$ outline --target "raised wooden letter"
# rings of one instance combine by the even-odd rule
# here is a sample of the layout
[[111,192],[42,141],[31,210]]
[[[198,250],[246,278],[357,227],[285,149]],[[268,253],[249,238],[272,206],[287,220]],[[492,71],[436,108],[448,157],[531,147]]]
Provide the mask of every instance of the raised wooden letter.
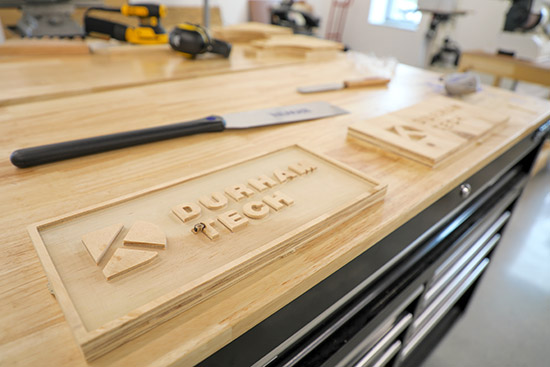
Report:
[[226,188],[225,189],[226,194],[228,195],[237,202],[247,197],[254,195],[254,192],[243,184],[238,184],[236,185],[230,186]]
[[220,222],[232,232],[234,232],[244,227],[248,224],[248,219],[241,216],[236,210],[232,210],[222,214],[217,217]]
[[256,179],[249,179],[248,182],[250,186],[261,192],[273,187],[277,185],[277,183],[266,175],[262,175]]
[[246,203],[243,207],[243,213],[248,217],[252,219],[261,219],[268,215],[269,211],[269,207],[264,203],[260,201],[253,201]]
[[[215,239],[219,238],[219,233],[214,227],[215,221],[213,220],[208,220],[204,222],[201,223],[205,225],[201,232],[205,235],[211,240],[215,240]],[[194,229],[191,229],[192,232],[195,233]]]
[[262,200],[272,208],[277,211],[281,209],[285,206],[289,206],[293,204],[294,200],[286,195],[279,191],[278,191],[273,194],[274,195],[269,196],[265,196]]
[[217,210],[225,207],[228,203],[226,196],[219,192],[214,192],[209,196],[205,196],[207,195],[202,196],[199,198],[199,202],[208,209],[213,210]]
[[304,161],[293,164],[288,167],[288,168],[298,174],[301,175],[308,174],[318,168],[314,165]]
[[172,212],[180,219],[184,222],[184,223],[196,218],[201,214],[201,207],[194,203],[185,203],[176,206],[172,208]]
[[282,183],[286,182],[287,180],[291,180],[297,177],[298,176],[296,173],[286,170],[275,170],[274,173],[274,175],[279,182]]

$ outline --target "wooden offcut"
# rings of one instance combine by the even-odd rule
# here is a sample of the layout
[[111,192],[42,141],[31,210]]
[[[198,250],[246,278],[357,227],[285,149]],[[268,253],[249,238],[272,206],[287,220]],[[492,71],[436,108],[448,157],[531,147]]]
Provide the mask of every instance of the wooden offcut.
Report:
[[145,246],[159,248],[166,248],[166,237],[164,233],[156,224],[143,221],[136,221],[130,229],[124,239],[124,245],[130,245]]
[[[328,158],[295,145],[259,155],[158,186],[118,199],[31,226],[29,230],[62,309],[77,341],[87,359],[94,359],[213,295],[279,258],[308,243],[356,213],[383,199],[386,187],[358,172]],[[116,249],[103,270],[90,261],[86,249],[80,242],[83,233],[93,232],[89,229],[106,227],[116,219],[129,229],[122,243],[115,242]],[[163,240],[170,245],[163,251],[130,249],[129,244],[156,245]],[[217,198],[214,205],[204,198]],[[154,264],[143,266],[154,258]]]
[[344,49],[344,45],[338,42],[317,38],[312,36],[300,35],[282,35],[273,37],[263,40],[259,40],[251,42],[249,47],[246,51],[246,55],[250,57],[292,57],[312,59],[328,59],[336,57]]
[[123,248],[118,248],[103,270],[103,273],[108,281],[110,280],[148,263],[158,256],[157,252]]
[[123,224],[115,224],[110,226],[91,232],[82,236],[82,241],[83,243],[97,265],[101,261],[107,251],[114,241],[117,236],[123,228]]
[[489,133],[508,120],[508,116],[497,111],[487,110],[447,97],[437,96],[410,107],[349,126],[348,131],[348,136],[358,142],[366,142],[380,147],[387,151],[409,158],[433,167],[440,164],[484,135]]
[[90,54],[90,50],[89,46],[84,40],[80,39],[69,40],[67,39],[8,39],[2,44],[0,44],[0,56],[44,56],[53,55],[57,56],[64,55],[85,55]]
[[239,24],[229,25],[221,27],[212,27],[212,36],[214,37],[231,43],[236,42],[251,42],[251,41],[267,39],[274,36],[283,35],[290,35],[294,33],[291,28],[256,22],[248,22]]

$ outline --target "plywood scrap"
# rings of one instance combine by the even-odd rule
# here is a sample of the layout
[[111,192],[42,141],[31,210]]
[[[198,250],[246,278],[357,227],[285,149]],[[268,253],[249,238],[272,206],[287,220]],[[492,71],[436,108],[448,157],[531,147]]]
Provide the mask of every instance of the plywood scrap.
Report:
[[97,265],[101,261],[107,251],[117,236],[123,228],[123,224],[119,223],[86,234],[82,236],[82,241],[88,251]]
[[143,221],[136,221],[127,234],[124,239],[124,245],[133,245],[146,246],[158,248],[166,248],[166,237],[164,232],[155,224],[149,222]]
[[343,50],[344,48],[343,44],[341,43],[312,36],[302,35],[285,35],[283,36],[277,36],[264,40],[253,42],[253,45],[260,48],[296,49],[311,50],[317,50],[321,49],[330,50]]
[[268,39],[255,41],[251,42],[245,53],[250,57],[297,57],[308,58],[335,57],[338,53],[344,49],[344,45],[338,42],[317,38],[312,36],[300,35],[285,35],[272,37]]
[[0,56],[43,56],[76,55],[83,55],[90,54],[90,50],[87,43],[83,40],[53,39],[11,39],[0,45]]
[[260,40],[269,38],[273,36],[282,35],[289,35],[293,33],[291,28],[256,22],[246,22],[248,23],[237,24],[220,27],[216,27],[212,29],[212,36],[232,43],[237,42],[248,42],[256,40]]
[[158,252],[123,248],[118,248],[103,270],[103,273],[108,281],[127,272],[150,262],[158,256]]

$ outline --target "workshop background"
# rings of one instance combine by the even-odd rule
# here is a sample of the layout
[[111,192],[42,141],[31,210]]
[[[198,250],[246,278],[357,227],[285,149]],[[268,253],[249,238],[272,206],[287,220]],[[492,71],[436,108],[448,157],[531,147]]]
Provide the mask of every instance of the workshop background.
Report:
[[[466,311],[449,332],[437,343],[437,347],[423,363],[422,367],[487,366],[548,366],[550,359],[550,184],[550,166],[547,141],[532,177],[506,230],[507,235],[499,246],[492,265],[482,279]],[[460,56],[465,52],[483,52],[495,55],[499,50],[504,23],[512,1],[502,0],[468,0],[429,2],[444,7],[451,3],[453,11],[445,11],[446,18],[434,25],[434,11],[418,11],[419,2],[415,0],[308,0],[302,5],[321,21],[312,31],[314,36],[339,41],[347,48],[383,60],[388,60],[438,72],[443,76],[463,70],[459,67]],[[218,0],[208,2],[210,7],[219,9],[213,14],[219,14],[223,26],[253,21],[270,21],[265,12],[281,3],[277,0]],[[482,83],[477,89],[491,84],[514,90],[518,93],[548,99],[550,90],[547,85],[532,83],[538,74],[527,81],[472,70]],[[177,7],[203,7],[204,0],[151,0],[148,2]],[[1,34],[0,45],[13,37]],[[4,26],[7,18],[1,18]],[[548,68],[548,62],[540,64]]]

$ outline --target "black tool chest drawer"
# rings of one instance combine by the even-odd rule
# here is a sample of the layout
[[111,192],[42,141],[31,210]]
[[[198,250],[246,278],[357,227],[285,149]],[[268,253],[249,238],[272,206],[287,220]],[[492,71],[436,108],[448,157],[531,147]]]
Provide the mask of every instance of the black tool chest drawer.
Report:
[[392,366],[397,367],[418,365],[433,347],[433,336],[447,329],[464,310],[478,281],[490,263],[492,254],[498,244],[518,198],[528,179],[530,170],[545,136],[526,138],[415,217],[348,264],[301,296],[199,364],[201,366],[336,366],[341,367]]

